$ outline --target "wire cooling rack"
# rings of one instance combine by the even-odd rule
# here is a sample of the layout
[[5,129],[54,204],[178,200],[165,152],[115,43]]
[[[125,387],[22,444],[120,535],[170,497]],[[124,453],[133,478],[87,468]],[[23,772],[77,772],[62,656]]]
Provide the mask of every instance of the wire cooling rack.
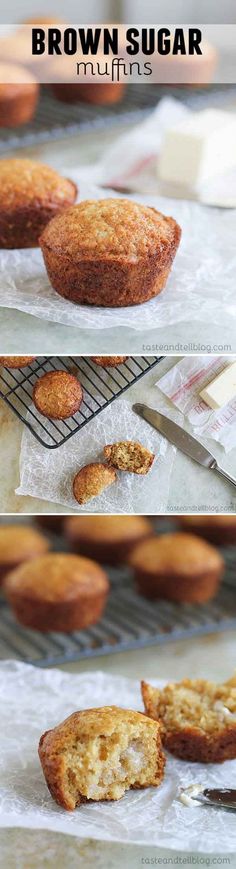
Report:
[[[90,357],[42,357],[34,361],[24,369],[10,369],[2,368],[0,379],[0,395],[41,444],[47,448],[55,449],[63,444],[117,398],[124,394],[129,387],[136,383],[164,357],[128,357],[125,363],[113,368],[106,369],[93,363]],[[47,419],[41,415],[32,403],[33,388],[38,379],[47,372],[58,370],[62,369],[74,374],[80,382],[83,388],[83,400],[79,411],[73,416],[64,421]]]
[[63,103],[54,99],[46,89],[42,89],[36,114],[31,123],[15,129],[0,128],[0,152],[12,149],[27,147],[62,138],[66,135],[72,135],[77,133],[102,129],[112,126],[118,126],[122,123],[136,123],[146,116],[164,95],[171,95],[184,102],[187,106],[198,109],[208,106],[224,106],[236,97],[236,85],[218,85],[207,86],[193,89],[179,86],[170,86],[154,84],[128,84],[122,101],[113,105],[105,106],[95,106],[83,103],[71,104]]
[[140,648],[191,637],[236,628],[236,589],[235,585],[236,563],[236,547],[228,547],[221,550],[226,562],[226,575],[218,596],[210,603],[203,605],[179,605],[163,601],[150,602],[136,593],[129,574],[126,568],[118,570],[108,568],[111,584],[111,590],[104,616],[98,624],[86,630],[70,634],[54,633],[44,634],[21,627],[16,622],[6,603],[2,600],[0,604],[0,659],[15,658],[43,667],[62,664],[76,660]]

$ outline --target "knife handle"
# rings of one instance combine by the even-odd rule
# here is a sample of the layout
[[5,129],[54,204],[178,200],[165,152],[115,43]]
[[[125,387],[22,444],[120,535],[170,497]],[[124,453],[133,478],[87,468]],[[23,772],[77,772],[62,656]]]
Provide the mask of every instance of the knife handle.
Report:
[[229,482],[236,487],[236,478],[231,475],[220,467],[216,462],[212,467],[215,470]]

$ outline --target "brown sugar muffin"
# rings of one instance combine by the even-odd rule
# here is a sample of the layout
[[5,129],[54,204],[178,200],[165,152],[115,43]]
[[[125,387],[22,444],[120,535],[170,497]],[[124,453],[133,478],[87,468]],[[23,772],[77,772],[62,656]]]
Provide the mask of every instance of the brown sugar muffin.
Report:
[[47,552],[50,547],[48,540],[41,534],[29,525],[4,524],[0,526],[0,583],[7,573],[22,563],[29,561]]
[[92,356],[91,358],[94,363],[99,366],[104,368],[109,367],[115,367],[122,364],[123,363],[130,357],[127,356]]
[[75,476],[73,482],[73,493],[76,500],[81,506],[93,498],[98,496],[108,487],[116,481],[117,476],[115,470],[102,463],[91,463],[81,468],[79,472]]
[[60,176],[55,170],[48,166],[26,158],[2,158],[0,162],[0,247],[7,249],[37,247],[39,236],[52,217],[63,212],[75,201],[77,193],[76,185],[71,181]]
[[[58,57],[54,56],[47,61],[48,82],[51,82],[50,87],[55,98],[63,102],[71,103],[84,102],[96,105],[108,105],[120,102],[123,97],[125,90],[125,85],[123,81],[115,82],[109,81],[101,80],[101,76],[93,75],[89,76],[89,67],[87,66],[86,73],[83,81],[83,74],[82,65],[85,57],[77,55],[77,62],[81,62],[80,73],[80,77],[77,76],[75,81],[70,81],[73,77],[73,67],[71,63],[71,57],[66,55]],[[100,69],[104,69],[105,63],[109,63],[109,58],[104,58],[102,55],[96,54],[96,64],[100,64]]]
[[153,719],[157,719],[161,725],[161,735],[164,747],[173,754],[181,759],[188,761],[208,763],[217,763],[236,758],[236,676],[221,685],[201,679],[192,680],[185,679],[179,683],[167,685],[164,689],[160,690],[144,682],[141,683],[142,693],[146,714]]
[[112,466],[119,470],[134,473],[140,475],[146,475],[152,466],[155,456],[146,448],[138,442],[124,441],[108,445],[106,445],[103,450],[104,455],[108,462],[109,466]]
[[198,515],[192,516],[184,516],[178,517],[178,522],[184,529],[184,530],[192,532],[208,540],[216,545],[232,544],[236,544],[236,515],[206,515],[202,516]]
[[84,303],[101,306],[120,307],[143,303],[155,296],[164,288],[179,244],[181,233],[180,228],[173,218],[166,217],[154,209],[123,198],[107,199],[101,200],[87,200],[67,210],[66,214],[51,221],[42,234],[40,242],[49,278],[54,289],[62,296],[76,303]]
[[72,810],[89,800],[119,800],[129,788],[140,788],[161,785],[164,773],[165,761],[160,738],[160,725],[141,713],[112,706],[75,712],[59,725],[43,734],[39,743],[39,755],[47,785],[52,796],[58,804],[67,810]]
[[116,565],[126,561],[131,551],[139,541],[146,539],[154,534],[153,528],[150,521],[146,518],[141,516],[104,515],[98,516],[90,515],[92,516],[74,516],[66,517],[64,523],[64,532],[66,537],[74,550],[85,555],[89,555],[100,562]]
[[148,598],[155,599],[161,598],[177,602],[195,603],[203,603],[215,596],[224,570],[224,562],[221,556],[213,546],[193,535],[182,533],[170,533],[161,535],[146,542],[138,544],[131,554],[130,563],[134,570],[135,579],[139,592]]
[[46,531],[60,534],[63,528],[65,518],[62,514],[54,515],[46,515],[36,515],[34,518],[35,523],[46,530]]
[[36,559],[30,564],[24,564],[15,570],[7,574],[4,584],[4,588],[8,601],[14,612],[16,619],[23,625],[43,632],[54,631],[70,632],[86,628],[89,625],[94,624],[101,618],[108,594],[109,584],[106,574],[101,567],[91,560],[76,555],[53,553]]
[[26,367],[37,358],[34,356],[1,356],[0,359],[0,365],[6,368],[11,369],[17,369]]
[[[35,113],[37,105],[39,93],[39,84],[28,71],[22,67],[8,63],[0,63],[0,127],[13,127],[28,123],[33,117]],[[1,51],[1,39],[0,41],[0,53]]]
[[50,419],[65,419],[74,415],[79,409],[83,399],[83,393],[81,385],[75,376],[63,370],[58,371],[48,372],[38,379],[33,390],[33,401],[38,411],[44,416]]

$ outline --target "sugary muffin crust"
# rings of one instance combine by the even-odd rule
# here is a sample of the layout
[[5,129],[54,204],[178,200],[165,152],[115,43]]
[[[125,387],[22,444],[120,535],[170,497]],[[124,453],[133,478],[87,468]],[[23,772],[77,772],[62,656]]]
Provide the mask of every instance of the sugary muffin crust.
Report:
[[75,550],[86,555],[90,553],[92,557],[102,563],[118,564],[127,560],[130,552],[139,541],[147,538],[154,534],[153,529],[150,521],[146,517],[140,516],[104,515],[90,516],[70,516],[65,518],[64,527],[65,534],[69,542]]
[[126,361],[129,357],[127,356],[92,356],[91,358],[93,362],[97,365],[105,368],[108,367],[114,367],[119,365]]
[[[0,63],[0,127],[8,127],[17,126],[29,122],[34,115],[38,101],[39,89],[39,84],[29,72],[23,67],[16,64],[6,63]],[[2,46],[0,41],[0,56],[2,56]]]
[[186,679],[179,683],[167,685],[162,691],[144,682],[140,683],[146,714],[160,722],[162,741],[167,750],[183,760],[210,763],[236,758],[236,676],[222,684],[217,684],[201,679],[194,680]]
[[146,448],[138,442],[124,441],[108,445],[106,445],[103,450],[104,455],[109,465],[114,467],[119,470],[134,473],[140,475],[144,475],[148,473],[153,463],[155,456]]
[[72,810],[89,800],[119,800],[129,788],[157,787],[161,784],[164,773],[165,760],[161,745],[159,724],[139,713],[114,706],[108,706],[74,713],[58,726],[42,735],[39,744],[39,755],[46,782],[52,796],[58,804],[67,810]]
[[74,478],[73,483],[73,493],[75,498],[78,502],[81,505],[87,502],[93,498],[100,495],[106,488],[116,481],[117,476],[115,470],[102,463],[92,463],[81,468]]
[[28,365],[36,359],[36,357],[32,356],[1,356],[0,359],[0,365],[7,368],[11,369],[15,369],[27,367]]
[[102,614],[107,598],[109,587],[108,579],[104,570],[92,560],[75,555],[62,553],[52,553],[34,560],[29,569],[29,564],[23,564],[15,570],[7,574],[4,584],[5,593],[18,621],[24,625],[45,632],[52,630],[67,632],[81,629],[98,621]]
[[113,307],[137,304],[148,300],[161,291],[165,285],[180,240],[181,232],[180,227],[172,218],[166,217],[154,209],[126,199],[115,198],[100,200],[87,200],[67,210],[66,214],[51,221],[40,237],[40,243],[49,277],[53,287],[58,293],[74,302]]
[[52,217],[65,211],[75,200],[77,193],[76,185],[71,181],[60,176],[55,170],[48,166],[26,158],[2,158],[0,162],[0,247],[11,249],[37,246],[39,237],[45,227]]
[[9,525],[5,524],[0,527],[0,582],[7,572],[13,569],[22,563],[35,558],[47,552],[50,547],[49,541],[39,532],[30,526],[24,525]]
[[51,419],[65,419],[74,415],[79,409],[83,399],[83,393],[81,385],[75,376],[65,371],[62,370],[58,371],[48,372],[38,379],[33,390],[33,400],[38,411],[43,415]]
[[216,594],[224,569],[224,560],[216,549],[205,541],[195,535],[180,533],[163,534],[137,545],[131,554],[130,563],[134,570],[135,578],[139,591],[146,596],[152,598],[161,598],[181,602],[205,602]]

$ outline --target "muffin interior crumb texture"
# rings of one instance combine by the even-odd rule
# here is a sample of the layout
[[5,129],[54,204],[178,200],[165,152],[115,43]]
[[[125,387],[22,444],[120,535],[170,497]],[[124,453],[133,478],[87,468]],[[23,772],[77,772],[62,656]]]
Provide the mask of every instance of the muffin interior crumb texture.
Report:
[[154,455],[146,448],[138,442],[126,441],[115,443],[115,444],[104,446],[104,454],[109,463],[119,470],[127,471],[141,475],[147,474],[154,460]]
[[236,677],[223,684],[216,684],[202,679],[194,680],[185,679],[178,684],[169,684],[161,691],[142,682],[142,692],[147,713],[161,721],[168,732],[189,728],[197,728],[200,732],[211,734],[233,724],[236,728]]
[[[160,744],[158,753],[159,730],[147,728],[148,719],[138,713],[119,710],[115,707],[103,707],[103,709],[92,710],[82,713],[76,713],[62,725],[55,729],[54,733],[59,733],[55,745],[56,752],[64,759],[61,770],[61,781],[57,783],[57,801],[69,810],[73,809],[85,800],[119,800],[129,788],[141,787],[160,784],[163,775],[164,759]],[[69,731],[69,738],[65,741],[60,742],[60,734],[63,741],[63,729],[71,722],[72,726]],[[42,743],[42,750],[47,753],[47,741],[49,736],[49,747],[51,731]],[[82,715],[82,730],[77,732],[76,723],[77,715],[79,724]],[[93,721],[95,716],[100,724],[93,731]],[[83,723],[83,716],[88,725],[87,733]],[[49,788],[55,797],[55,788]],[[105,724],[108,719],[108,728]]]

